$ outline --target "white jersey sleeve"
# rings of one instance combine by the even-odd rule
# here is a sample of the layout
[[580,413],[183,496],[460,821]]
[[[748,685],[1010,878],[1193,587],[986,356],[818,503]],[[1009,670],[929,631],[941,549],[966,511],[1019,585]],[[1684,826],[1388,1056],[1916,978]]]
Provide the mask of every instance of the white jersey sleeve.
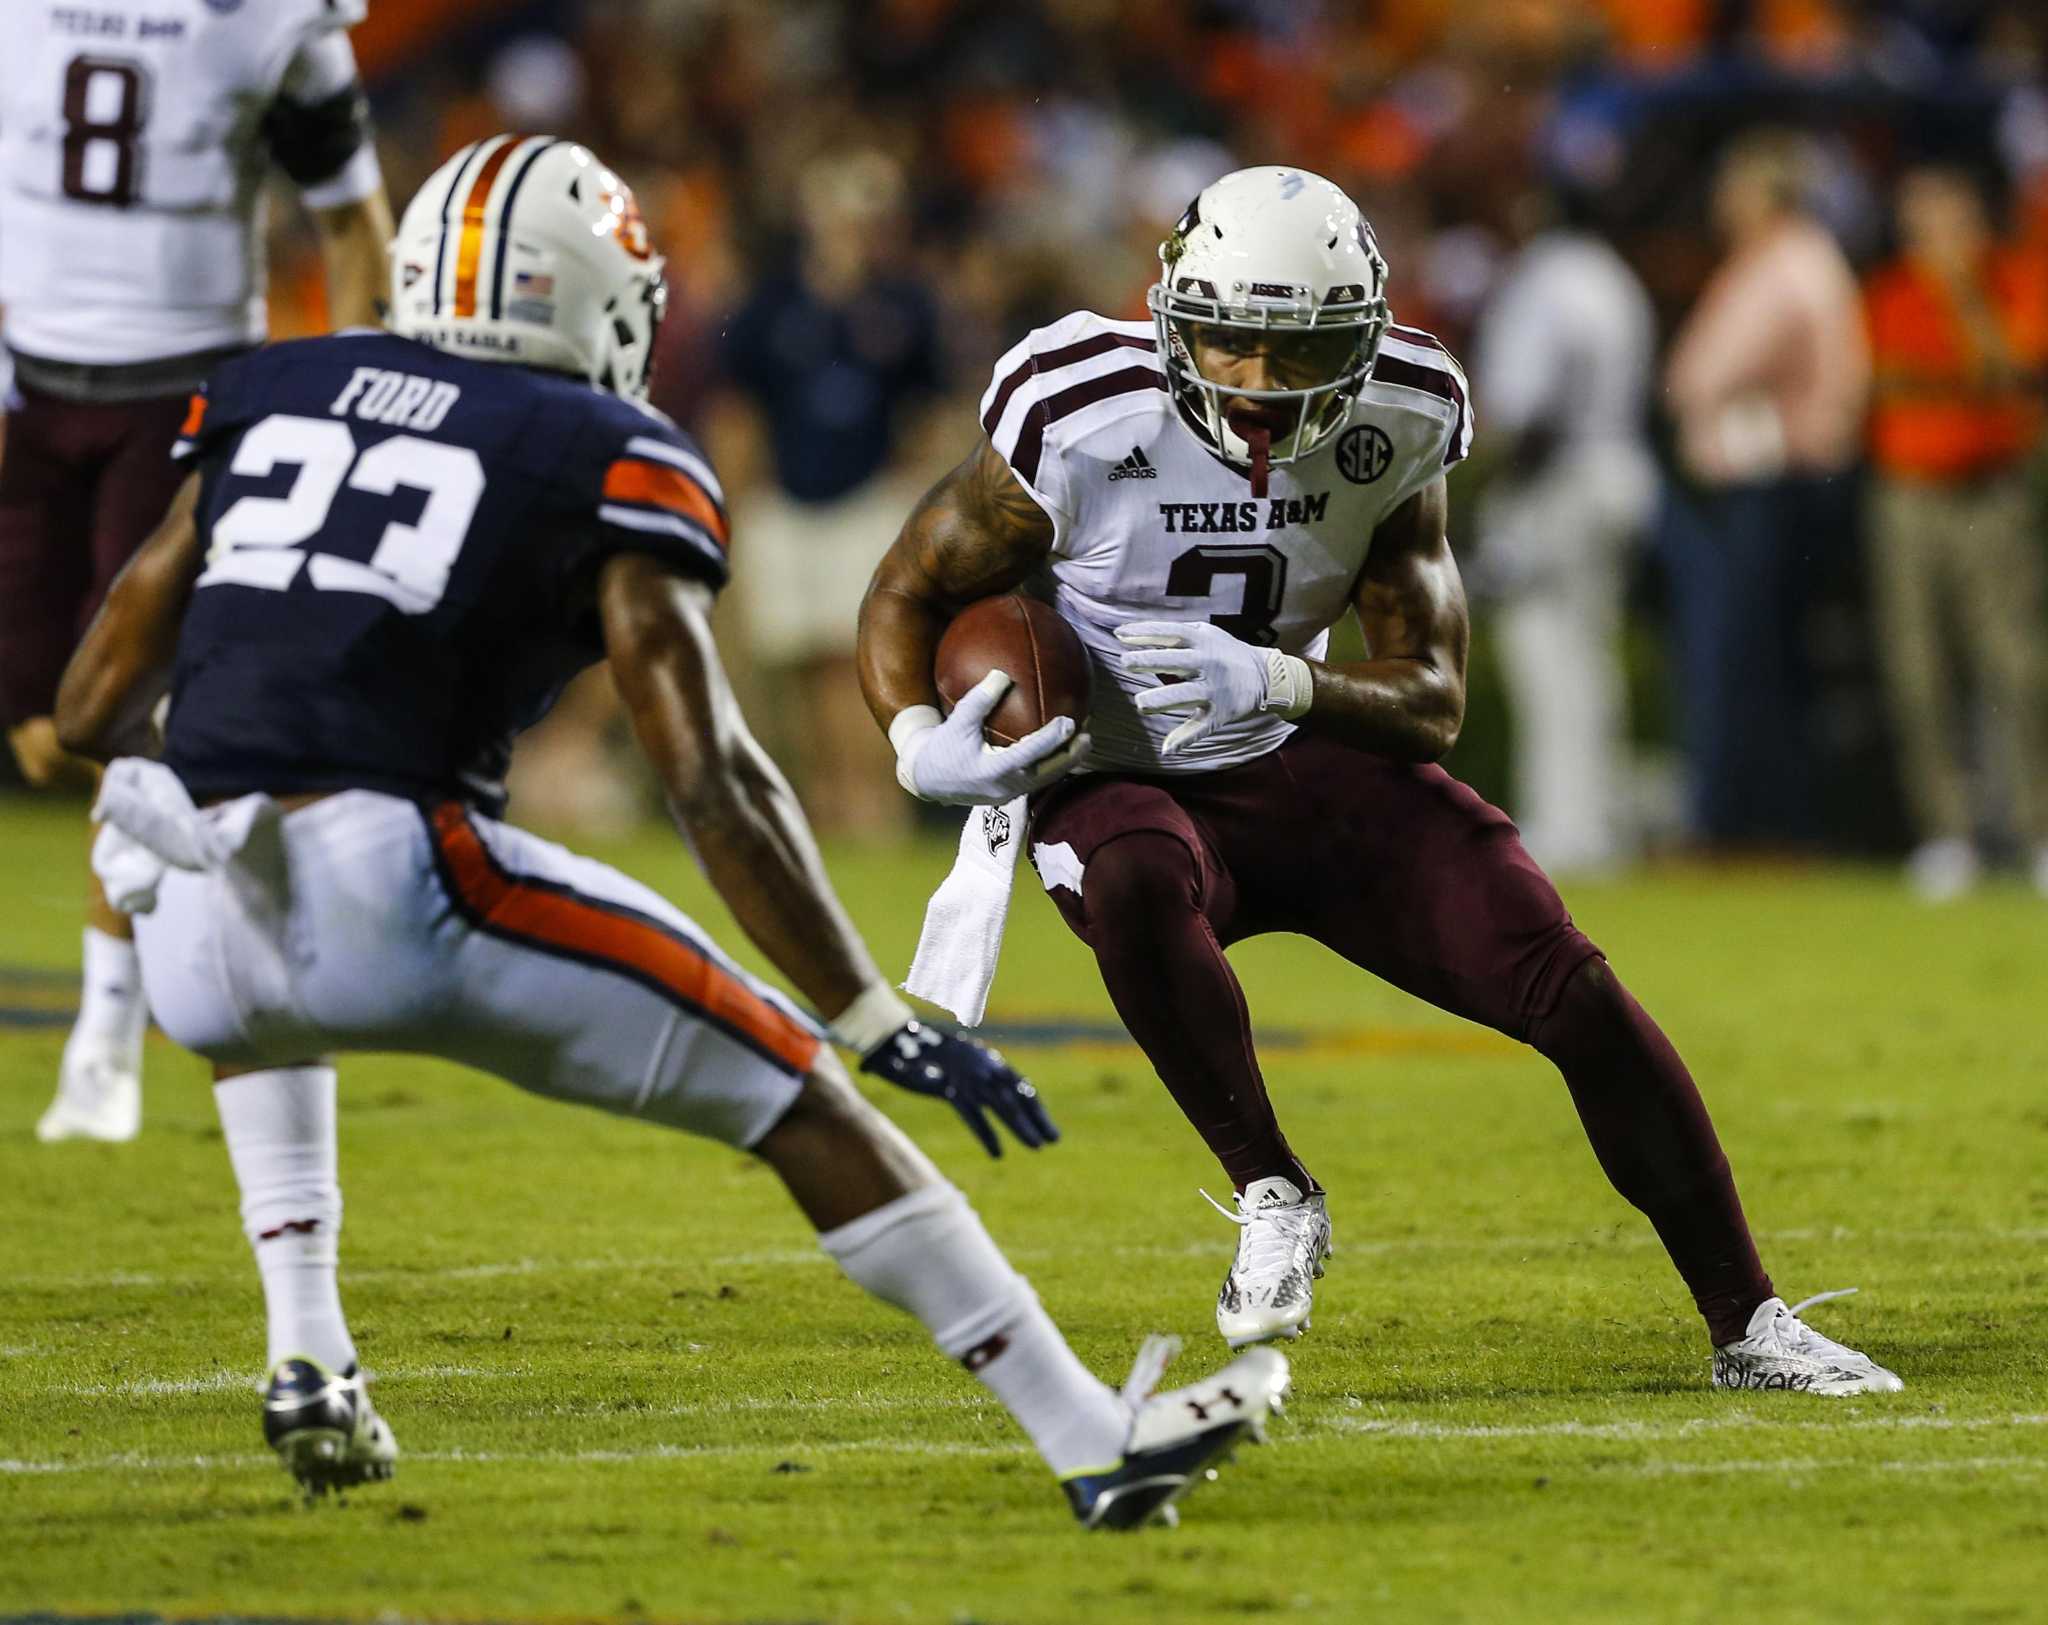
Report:
[[1166,384],[1158,362],[1155,333],[1149,323],[1115,322],[1089,312],[1077,312],[1050,326],[1035,330],[999,360],[980,406],[983,431],[1026,491],[1043,507],[1055,525],[1055,556],[1062,552],[1076,513],[1064,452],[1081,437],[1137,404],[1155,406]]
[[[363,13],[363,0],[244,0],[238,5],[166,5],[157,0],[97,0],[90,6],[35,5],[10,18],[6,71],[0,74],[0,296],[9,344],[24,356],[101,366],[132,365],[260,342],[265,332],[262,196],[276,127],[270,120],[296,71],[302,84],[330,82],[338,64],[332,46]],[[347,168],[353,152],[340,154],[320,179],[332,179]]]
[[1469,384],[1460,363],[1438,339],[1423,330],[1395,325],[1388,330],[1372,372],[1372,383],[1432,396],[1443,430],[1440,456],[1433,460],[1425,456],[1413,459],[1390,507],[1414,494],[1471,453],[1474,431]]

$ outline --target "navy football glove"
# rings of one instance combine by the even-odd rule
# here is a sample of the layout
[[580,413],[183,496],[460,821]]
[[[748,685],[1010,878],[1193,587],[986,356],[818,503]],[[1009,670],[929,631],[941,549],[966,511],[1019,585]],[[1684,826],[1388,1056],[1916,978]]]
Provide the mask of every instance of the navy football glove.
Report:
[[1033,1085],[1008,1065],[999,1053],[979,1042],[912,1020],[863,1057],[860,1070],[913,1092],[942,1099],[954,1107],[992,1158],[1002,1156],[1002,1146],[985,1113],[993,1112],[1027,1148],[1038,1149],[1060,1138]]

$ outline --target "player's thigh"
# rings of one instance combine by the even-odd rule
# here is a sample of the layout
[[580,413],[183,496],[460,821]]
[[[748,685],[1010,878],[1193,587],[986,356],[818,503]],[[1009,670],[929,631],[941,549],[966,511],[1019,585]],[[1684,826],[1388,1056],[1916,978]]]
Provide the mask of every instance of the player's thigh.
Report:
[[1573,970],[1597,949],[1576,929],[1555,887],[1526,851],[1509,817],[1437,766],[1400,763],[1299,733],[1275,755],[1274,767],[1286,770],[1261,812],[1244,805],[1211,817],[1248,912],[1257,912],[1265,929],[1294,930],[1313,937],[1375,975],[1441,1008],[1521,1038],[1550,1006]]
[[154,909],[133,919],[145,1000],[155,1025],[180,1046],[225,1065],[250,1058],[243,1009],[227,970],[237,951],[246,952],[248,945],[238,942],[228,913],[225,881],[220,874],[169,870],[159,887]]
[[8,418],[7,444],[0,456],[0,722],[8,725],[52,711],[58,680],[71,650],[81,608],[89,598],[92,577],[88,535],[93,483],[91,469],[73,454],[68,437],[72,407],[31,394]]
[[[1233,888],[1202,828],[1177,794],[1159,781],[1088,775],[1074,780],[1049,793],[1034,807],[1029,827],[1029,855],[1043,885],[1069,927],[1092,947],[1101,932],[1118,929],[1143,930],[1143,922],[1127,918],[1127,911],[1114,906],[1098,859],[1104,849],[1123,837],[1141,834],[1167,837],[1184,854],[1191,871],[1195,906],[1213,917],[1227,916],[1233,907]],[[1098,877],[1095,893],[1088,891],[1091,868]],[[1129,890],[1120,876],[1119,894]],[[1175,874],[1177,886],[1187,876]]]
[[516,829],[444,806],[431,819],[438,879],[454,908],[453,999],[430,1047],[542,1094],[664,1123],[739,1146],[752,1146],[791,1107],[823,1044],[819,1027],[782,994],[738,967],[685,915],[651,889],[598,862]]
[[103,428],[112,448],[95,491],[90,532],[92,587],[83,615],[88,621],[115,578],[161,520],[190,469],[172,461],[170,453],[187,409],[188,397],[180,396],[106,405],[98,409],[108,419]]

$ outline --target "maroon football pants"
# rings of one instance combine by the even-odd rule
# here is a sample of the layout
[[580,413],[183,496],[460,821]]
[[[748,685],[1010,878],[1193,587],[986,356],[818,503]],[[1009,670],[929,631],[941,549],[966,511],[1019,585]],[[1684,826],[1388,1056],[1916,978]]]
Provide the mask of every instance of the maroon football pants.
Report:
[[1282,1134],[1255,1056],[1245,998],[1222,950],[1231,943],[1274,930],[1305,934],[1379,977],[1444,1009],[1530,1043],[1559,1066],[1600,1163],[1619,1193],[1651,1219],[1720,1343],[1741,1335],[1751,1309],[1771,1295],[1711,1122],[1683,1062],[1571,919],[1552,884],[1524,850],[1509,818],[1439,768],[1398,763],[1300,733],[1277,751],[1245,765],[1174,778],[1080,777],[1046,794],[1034,808],[1030,848],[1069,846],[1081,885],[1055,884],[1050,893],[1068,924],[1091,948],[1120,1017],[1237,1187],[1276,1174],[1311,1189],[1313,1180]]
[[0,454],[0,726],[51,713],[64,666],[115,577],[162,517],[186,473],[168,455],[190,400],[187,394],[121,403],[74,403],[22,387],[22,404],[8,414],[4,452]]

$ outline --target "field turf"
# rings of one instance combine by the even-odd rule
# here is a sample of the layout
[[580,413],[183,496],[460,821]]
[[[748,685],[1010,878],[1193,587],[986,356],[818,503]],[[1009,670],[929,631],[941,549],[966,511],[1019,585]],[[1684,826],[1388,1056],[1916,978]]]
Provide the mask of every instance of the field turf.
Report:
[[[1537,1056],[1408,1001],[1295,938],[1238,951],[1285,1123],[1331,1191],[1338,1247],[1276,1436],[1190,1500],[1180,1530],[1084,1538],[1011,1423],[905,1319],[870,1304],[825,1264],[769,1176],[730,1152],[528,1098],[492,1080],[404,1058],[351,1059],[343,1067],[344,1298],[406,1455],[396,1482],[308,1510],[258,1444],[260,1303],[201,1066],[158,1039],[149,1048],[145,1137],[132,1147],[36,1147],[29,1134],[55,1073],[77,944],[78,807],[16,799],[0,811],[0,1611],[706,1621],[1730,1620],[2015,1620],[2048,1618],[2048,910],[2016,886],[1927,912],[1875,870],[1663,871],[1568,898],[1700,1076],[1785,1295],[1861,1286],[1812,1318],[1905,1375],[1903,1396],[1848,1401],[1710,1392],[1702,1330],[1647,1228],[1605,1188],[1554,1073]],[[988,1162],[943,1108],[885,1100],[970,1194],[1090,1363],[1117,1380],[1143,1332],[1182,1333],[1188,1372],[1219,1360],[1210,1304],[1234,1236],[1195,1195],[1219,1175],[1114,1021],[1087,959],[1025,875],[994,1007],[1067,1134],[1055,1150]],[[887,967],[902,967],[943,848],[838,854],[843,891]],[[678,842],[654,831],[600,851],[735,940]]]

